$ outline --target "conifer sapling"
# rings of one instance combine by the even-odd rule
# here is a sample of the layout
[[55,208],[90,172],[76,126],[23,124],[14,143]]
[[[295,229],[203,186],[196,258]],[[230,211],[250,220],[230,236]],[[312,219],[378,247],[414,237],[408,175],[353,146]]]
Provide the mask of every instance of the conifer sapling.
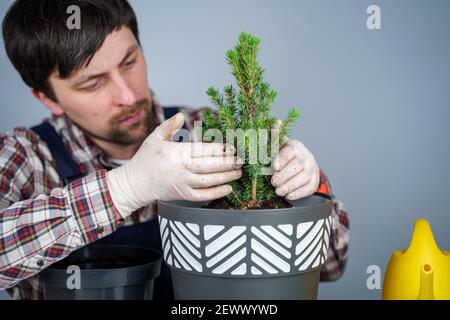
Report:
[[296,108],[292,108],[285,119],[279,123],[279,130],[274,129],[278,118],[271,115],[271,110],[277,94],[263,78],[265,70],[259,65],[257,60],[259,51],[260,39],[248,33],[240,33],[238,42],[234,48],[226,52],[227,63],[231,66],[232,74],[235,79],[235,85],[231,85],[224,88],[224,93],[220,93],[217,89],[211,87],[206,91],[213,105],[218,109],[217,114],[207,109],[203,112],[202,130],[203,134],[201,139],[205,142],[208,130],[212,129],[220,132],[221,136],[226,138],[226,142],[236,147],[238,154],[244,161],[241,179],[229,183],[234,190],[226,197],[236,209],[256,209],[277,198],[275,190],[270,181],[272,172],[270,168],[273,157],[277,154],[272,154],[271,150],[277,151],[283,144],[294,122],[299,118],[300,114]]

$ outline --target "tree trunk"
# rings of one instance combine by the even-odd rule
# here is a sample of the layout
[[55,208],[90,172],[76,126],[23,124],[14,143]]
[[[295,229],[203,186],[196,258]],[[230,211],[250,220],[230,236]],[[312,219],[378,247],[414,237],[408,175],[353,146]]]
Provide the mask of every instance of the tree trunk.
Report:
[[256,177],[253,181],[252,179],[252,201],[255,205],[257,202],[257,179]]

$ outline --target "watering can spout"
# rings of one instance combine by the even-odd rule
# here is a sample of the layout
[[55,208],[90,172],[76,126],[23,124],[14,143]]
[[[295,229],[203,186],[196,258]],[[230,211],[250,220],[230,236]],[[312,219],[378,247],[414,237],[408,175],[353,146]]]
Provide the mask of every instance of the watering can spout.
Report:
[[450,255],[447,251],[440,250],[436,243],[429,223],[424,219],[418,219],[415,224],[412,237],[409,246],[406,250],[397,250],[393,253],[386,269],[382,295],[382,299],[404,299],[408,300],[417,299],[429,300],[434,299],[450,299]]
[[420,288],[419,295],[417,299],[420,300],[435,300],[434,290],[433,283],[433,269],[429,264],[425,264],[421,269],[420,282]]
[[432,256],[435,255],[440,255],[442,254],[439,248],[436,243],[430,226],[428,222],[424,219],[418,219],[415,224],[410,244],[407,252],[411,254],[419,253],[423,253],[425,252]]

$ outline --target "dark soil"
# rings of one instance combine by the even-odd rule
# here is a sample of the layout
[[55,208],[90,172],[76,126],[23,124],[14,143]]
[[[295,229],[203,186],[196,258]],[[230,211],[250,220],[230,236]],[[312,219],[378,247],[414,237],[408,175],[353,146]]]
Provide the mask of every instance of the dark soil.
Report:
[[[286,208],[291,208],[294,206],[282,198],[276,198],[274,199],[263,202],[260,206],[248,208],[247,210],[273,209]],[[240,208],[235,208],[233,204],[225,197],[215,200],[211,201],[208,205],[202,207],[204,208],[213,209],[223,209],[236,210],[240,210]]]

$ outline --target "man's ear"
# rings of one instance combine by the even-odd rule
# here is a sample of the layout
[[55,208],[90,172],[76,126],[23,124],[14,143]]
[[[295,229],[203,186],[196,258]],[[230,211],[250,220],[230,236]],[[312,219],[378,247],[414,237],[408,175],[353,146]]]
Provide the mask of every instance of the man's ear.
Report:
[[58,116],[62,115],[64,112],[63,110],[58,103],[53,100],[49,98],[42,92],[34,88],[32,88],[32,93],[34,97],[40,101],[51,111],[53,115]]

